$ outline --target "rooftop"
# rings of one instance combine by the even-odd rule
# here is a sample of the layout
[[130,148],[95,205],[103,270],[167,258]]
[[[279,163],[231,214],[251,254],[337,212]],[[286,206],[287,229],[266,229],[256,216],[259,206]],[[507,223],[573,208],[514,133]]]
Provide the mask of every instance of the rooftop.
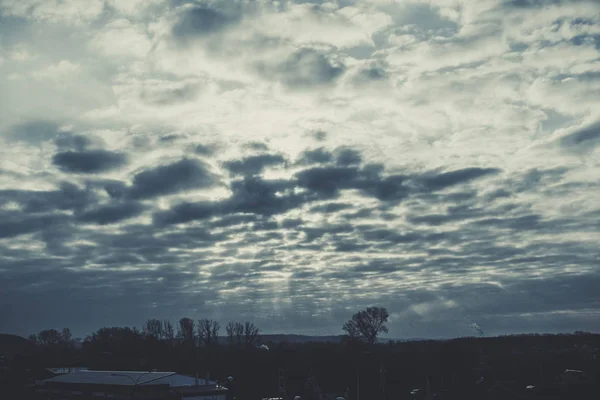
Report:
[[[167,384],[172,387],[196,386],[196,378],[171,372],[155,372],[133,371],[96,371],[80,370],[44,380],[42,384],[49,383],[97,384],[116,385],[128,386],[159,385]],[[208,381],[198,378],[198,385],[207,386],[216,386],[216,382],[212,381]]]

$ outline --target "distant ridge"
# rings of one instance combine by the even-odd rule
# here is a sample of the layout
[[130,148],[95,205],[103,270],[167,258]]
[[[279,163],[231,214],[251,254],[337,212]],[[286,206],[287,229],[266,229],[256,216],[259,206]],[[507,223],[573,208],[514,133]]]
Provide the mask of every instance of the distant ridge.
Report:
[[316,336],[310,335],[288,334],[262,334],[260,335],[262,343],[308,343],[312,342],[317,343],[338,343],[342,341],[343,335]]
[[[311,335],[289,334],[262,334],[261,339],[263,343],[329,343],[338,343],[342,341],[345,335]],[[379,338],[377,343],[386,343],[390,341],[399,341],[403,342],[416,341],[424,341],[429,339],[419,338],[400,339],[392,338]]]

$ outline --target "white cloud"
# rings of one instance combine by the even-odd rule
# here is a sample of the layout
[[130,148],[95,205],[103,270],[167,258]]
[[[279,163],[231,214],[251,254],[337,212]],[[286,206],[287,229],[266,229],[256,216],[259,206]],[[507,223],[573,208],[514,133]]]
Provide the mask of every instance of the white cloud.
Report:
[[104,2],[101,0],[1,0],[0,7],[5,14],[31,18],[37,20],[55,23],[63,23],[71,25],[85,24],[99,17],[103,10]]
[[43,69],[38,71],[32,72],[32,76],[36,79],[43,80],[47,79],[54,80],[69,80],[73,79],[80,69],[80,65],[67,60],[63,60],[58,63],[54,65],[51,65]]
[[144,58],[151,48],[152,44],[146,33],[141,28],[134,25],[127,19],[118,19],[110,22],[99,32],[91,39],[90,44],[91,48],[100,52],[100,55],[106,57],[123,57]]

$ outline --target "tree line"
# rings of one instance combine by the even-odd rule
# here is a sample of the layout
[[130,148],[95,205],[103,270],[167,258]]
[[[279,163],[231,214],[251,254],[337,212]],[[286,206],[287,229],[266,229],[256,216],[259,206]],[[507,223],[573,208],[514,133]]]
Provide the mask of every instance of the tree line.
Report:
[[[197,320],[187,317],[179,318],[176,328],[169,319],[162,320],[154,318],[148,320],[142,325],[141,329],[125,327],[103,327],[85,338],[84,342],[125,340],[136,337],[172,342],[176,342],[193,347],[210,347],[222,343],[221,326],[218,321],[207,318]],[[387,325],[389,314],[385,307],[369,307],[354,314],[342,327],[348,342],[356,343],[375,344],[380,333],[388,333]],[[229,321],[225,327],[225,343],[231,346],[250,348],[258,346],[260,339],[260,329],[252,322]],[[82,340],[73,337],[69,328],[64,328],[60,331],[53,329],[42,330],[38,333],[29,336],[29,340],[43,347],[62,345],[69,347]]]

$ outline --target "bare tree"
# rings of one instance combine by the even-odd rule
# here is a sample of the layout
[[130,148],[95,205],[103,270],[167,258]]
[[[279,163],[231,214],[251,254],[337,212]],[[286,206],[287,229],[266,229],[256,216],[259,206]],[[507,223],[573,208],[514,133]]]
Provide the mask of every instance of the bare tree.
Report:
[[217,321],[209,319],[202,319],[198,321],[198,328],[197,326],[198,334],[198,338],[200,342],[204,344],[207,348],[210,347],[218,342],[219,331],[220,329],[220,325]]
[[236,345],[241,346],[243,341],[244,333],[244,323],[230,321],[226,326],[226,330],[228,341],[230,345]]
[[352,340],[359,341],[363,341],[370,344],[375,344],[377,337],[380,333],[387,333],[388,329],[386,325],[389,315],[388,311],[383,307],[369,307],[357,313],[353,314],[352,318],[343,325],[343,330],[347,332],[347,336]]
[[163,338],[163,326],[161,321],[157,319],[148,319],[142,327],[143,333],[145,336],[154,338],[159,339]]
[[179,326],[178,337],[182,339],[186,343],[194,347],[196,337],[195,332],[195,325],[194,320],[189,318],[185,317],[179,320]]
[[28,341],[29,339],[32,343],[36,344],[38,343],[37,336],[36,334],[32,334],[28,336]]
[[258,339],[258,335],[260,331],[253,323],[247,321],[244,323],[231,321],[226,325],[226,330],[228,342],[231,345],[243,346],[248,347],[254,347]]
[[244,342],[246,347],[252,347],[256,345],[256,342],[258,338],[258,335],[260,331],[253,323],[246,321],[244,325]]
[[171,341],[174,339],[175,335],[174,328],[172,324],[169,320],[165,319],[163,322],[163,330],[164,338]]
[[73,341],[72,334],[69,328],[63,328],[60,335],[61,342],[66,343],[70,343]]

